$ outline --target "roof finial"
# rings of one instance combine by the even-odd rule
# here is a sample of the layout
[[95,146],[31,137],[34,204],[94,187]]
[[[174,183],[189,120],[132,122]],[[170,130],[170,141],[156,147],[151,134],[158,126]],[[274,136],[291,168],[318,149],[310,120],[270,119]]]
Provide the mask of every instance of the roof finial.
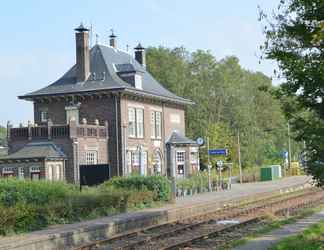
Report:
[[96,41],[95,39],[96,45],[97,45],[99,41],[99,36],[96,32],[95,37],[96,37]]

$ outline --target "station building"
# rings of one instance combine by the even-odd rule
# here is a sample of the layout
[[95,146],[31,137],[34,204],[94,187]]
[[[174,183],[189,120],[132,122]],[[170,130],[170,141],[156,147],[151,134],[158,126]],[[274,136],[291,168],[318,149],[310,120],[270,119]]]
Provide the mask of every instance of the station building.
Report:
[[76,63],[63,76],[53,83],[39,90],[18,97],[33,103],[34,111],[34,121],[25,126],[14,127],[8,122],[8,155],[0,159],[0,173],[1,177],[14,176],[21,178],[60,180],[65,180],[72,183],[80,182],[79,169],[80,165],[108,164],[111,176],[123,176],[132,174],[151,175],[166,175],[181,178],[188,176],[199,170],[199,155],[197,143],[185,136],[185,111],[187,105],[193,105],[192,101],[178,96],[163,87],[146,69],[145,50],[141,44],[135,47],[134,55],[118,49],[116,36],[112,33],[109,38],[109,45],[99,44],[89,47],[89,30],[81,24],[75,31],[76,49]]

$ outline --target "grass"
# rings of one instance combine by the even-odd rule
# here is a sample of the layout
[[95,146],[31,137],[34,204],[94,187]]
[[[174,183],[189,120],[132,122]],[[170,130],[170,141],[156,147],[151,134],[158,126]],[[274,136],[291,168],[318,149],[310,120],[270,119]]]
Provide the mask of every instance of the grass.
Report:
[[324,221],[314,225],[307,229],[302,233],[298,235],[294,236],[288,237],[280,241],[277,245],[270,249],[273,250],[320,250],[324,249]]
[[[272,215],[267,215],[265,218],[265,225],[259,228],[254,232],[247,235],[241,239],[235,240],[220,248],[218,249],[225,250],[231,249],[237,246],[242,245],[255,238],[265,234],[273,230],[280,228],[285,225],[294,223],[298,220],[304,218],[313,214],[323,209],[324,207],[324,206],[319,206],[321,207],[306,209],[298,213],[297,215],[289,217],[290,218],[284,217],[276,217]],[[322,249],[324,250],[324,221],[323,223],[322,236],[322,240],[323,248],[297,248],[295,249],[298,250],[305,250]],[[294,250],[295,248],[273,248],[275,249],[270,249],[273,250]]]

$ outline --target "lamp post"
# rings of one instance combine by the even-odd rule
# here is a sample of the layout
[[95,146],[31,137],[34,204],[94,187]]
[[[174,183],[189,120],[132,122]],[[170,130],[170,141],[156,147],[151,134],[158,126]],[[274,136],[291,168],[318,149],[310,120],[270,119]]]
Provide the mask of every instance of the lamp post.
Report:
[[290,132],[290,128],[289,119],[287,124],[288,140],[288,167],[290,170],[291,166],[291,147]]
[[241,157],[240,142],[240,131],[238,128],[237,132],[237,136],[238,150],[238,158],[239,172],[240,182],[242,185],[243,181],[243,174],[242,170]]
[[207,148],[208,164],[208,191],[210,192],[212,191],[211,178],[211,165],[209,151],[209,137],[207,137]]

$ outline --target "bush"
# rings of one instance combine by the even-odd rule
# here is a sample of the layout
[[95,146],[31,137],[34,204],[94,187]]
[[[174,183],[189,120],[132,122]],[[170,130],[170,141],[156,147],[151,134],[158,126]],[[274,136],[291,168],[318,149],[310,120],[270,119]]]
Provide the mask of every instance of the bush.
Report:
[[61,182],[36,181],[11,179],[4,179],[0,181],[0,203],[4,206],[13,206],[18,203],[22,203],[38,205],[42,205],[61,200],[65,198],[71,193],[77,192],[76,186],[71,185]]
[[166,177],[160,176],[131,176],[127,177],[115,177],[103,184],[108,187],[121,188],[130,190],[134,189],[138,191],[145,190],[153,192],[154,196],[154,201],[169,201],[171,197],[171,186],[169,181]]
[[0,235],[5,235],[11,233],[15,233],[26,232],[43,228],[52,224],[70,223],[86,219],[90,219],[102,216],[110,215],[127,211],[129,209],[136,209],[151,206],[155,197],[155,193],[144,187],[139,190],[127,188],[116,188],[107,184],[96,188],[85,188],[83,192],[79,192],[78,186],[62,183],[39,181],[22,181],[14,179],[2,179],[0,182]]

